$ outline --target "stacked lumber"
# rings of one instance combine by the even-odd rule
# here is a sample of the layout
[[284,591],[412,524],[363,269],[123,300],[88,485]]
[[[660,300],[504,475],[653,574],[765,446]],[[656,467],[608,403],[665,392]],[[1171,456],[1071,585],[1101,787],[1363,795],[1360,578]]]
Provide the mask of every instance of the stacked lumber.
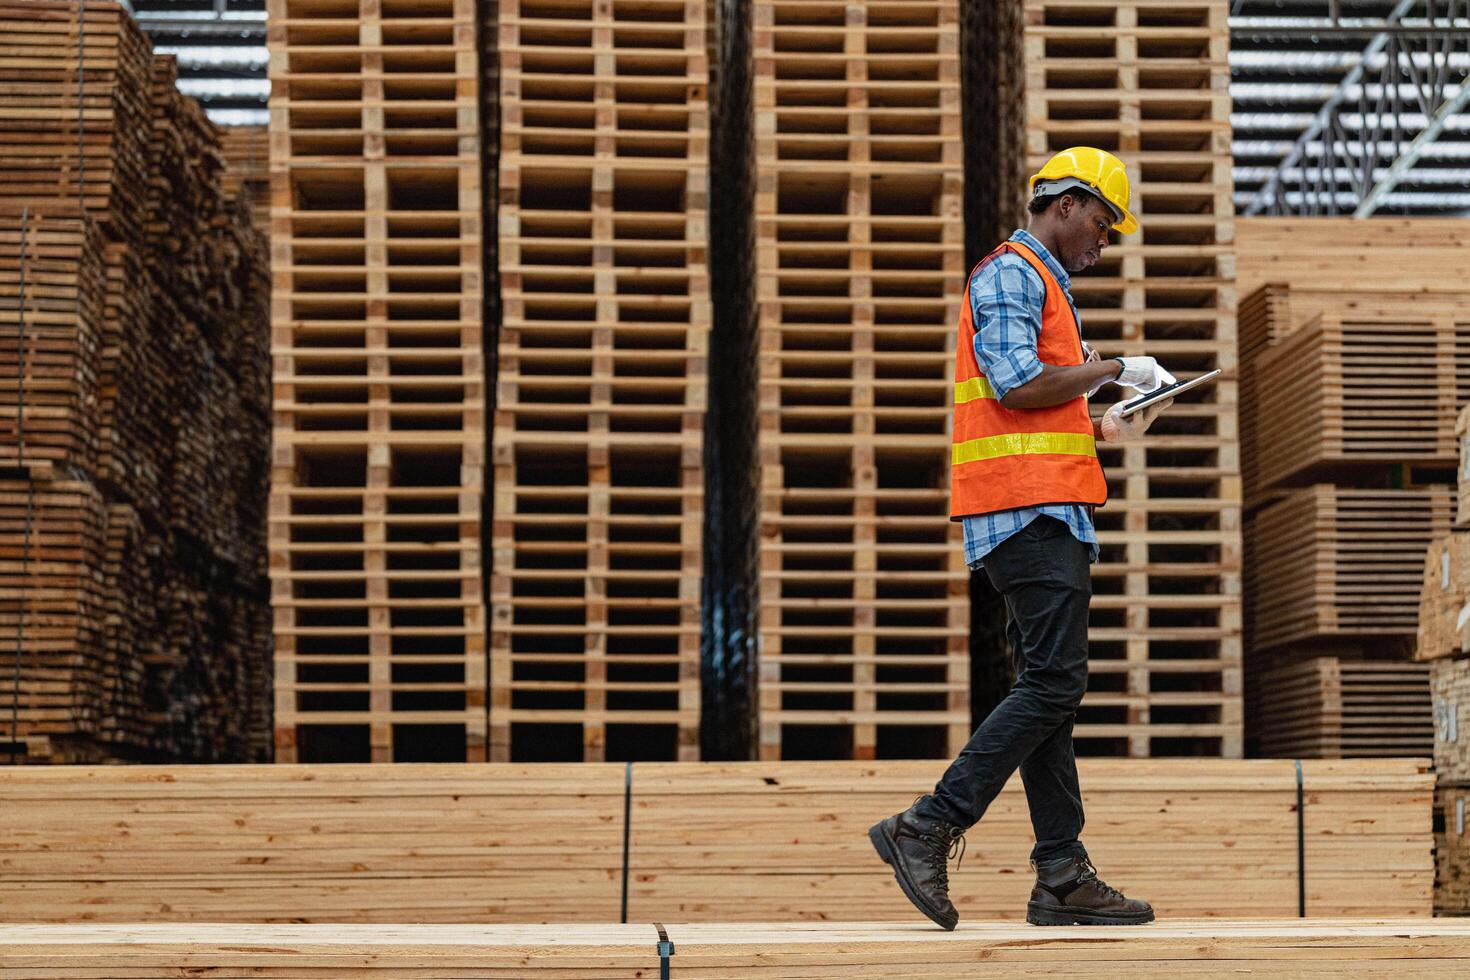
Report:
[[288,977],[407,977],[424,975],[559,980],[591,976],[625,980],[661,975],[706,980],[800,977],[888,978],[897,975],[915,979],[1068,974],[1084,968],[1102,975],[1145,978],[1226,977],[1242,974],[1311,977],[1351,976],[1379,980],[1401,977],[1409,960],[1417,977],[1459,977],[1470,965],[1470,923],[1379,918],[1326,922],[1255,919],[1238,922],[1172,921],[1147,927],[1036,928],[1023,925],[965,922],[952,934],[907,923],[770,923],[761,925],[652,923],[477,926],[422,924],[388,926],[214,923],[203,927],[172,924],[129,926],[94,924],[0,927],[0,969],[88,980],[111,980],[120,962],[155,976],[182,961],[213,976]]
[[943,757],[955,753],[969,735],[968,582],[960,526],[947,520],[953,342],[964,278],[958,2],[935,0],[876,5],[859,2],[790,4],[755,0],[753,22],[759,461],[759,754],[762,759]]
[[1441,785],[1435,793],[1436,869],[1434,908],[1436,915],[1470,915],[1470,785],[1463,783]]
[[1456,525],[1470,525],[1470,405],[1466,405],[1457,416],[1454,431],[1459,450],[1458,463]]
[[222,184],[227,193],[246,202],[250,210],[253,226],[263,236],[268,238],[270,214],[269,159],[269,132],[267,126],[230,126],[220,128],[220,152],[224,162]]
[[[619,914],[626,879],[632,920],[703,921],[881,920],[923,926],[866,839],[868,825],[905,807],[938,776],[940,762],[858,762],[404,765],[391,766],[151,767],[0,770],[0,793],[6,801],[6,874],[11,922],[475,922],[607,922]],[[1083,760],[1079,764],[1089,815],[1086,844],[1108,880],[1152,900],[1162,918],[1295,916],[1304,873],[1308,916],[1427,916],[1432,882],[1432,779],[1421,760],[1389,759],[1303,763],[1304,865],[1298,863],[1298,781],[1291,760]],[[951,871],[951,890],[967,922],[1022,917],[1029,888],[1030,821],[1018,777],[969,833],[967,858]]]
[[1470,402],[1470,347],[1460,344],[1458,334],[1470,328],[1464,304],[1470,294],[1433,301],[1420,300],[1387,315],[1319,314],[1258,358],[1253,372],[1257,392],[1255,438],[1259,481],[1277,487],[1299,485],[1371,464],[1453,467],[1458,462],[1454,424],[1457,406]]
[[[1251,740],[1286,738],[1261,732],[1262,687],[1266,674],[1328,653],[1367,660],[1433,659],[1461,651],[1467,569],[1461,535],[1447,536],[1458,509],[1447,487],[1461,461],[1457,416],[1470,401],[1470,368],[1463,339],[1470,327],[1464,283],[1440,272],[1470,258],[1470,240],[1455,221],[1245,218],[1237,228],[1242,283],[1254,291],[1241,304],[1243,470],[1247,513],[1247,704]],[[1324,521],[1337,524],[1326,538],[1307,543],[1306,527]],[[1409,581],[1414,583],[1412,610],[1407,603]]]
[[1470,246],[1470,228],[1459,218],[1432,218],[1270,217],[1239,218],[1235,224],[1238,279],[1242,297],[1269,283],[1303,284],[1325,289],[1411,290],[1429,292],[1445,288],[1462,288],[1463,276],[1455,273],[1465,268],[1467,250]]
[[[1093,570],[1090,685],[1074,730],[1080,752],[1135,755],[1241,755],[1241,507],[1236,412],[1236,335],[1227,4],[1224,0],[1026,0],[1025,54],[1028,172],[1034,173],[1055,151],[1085,144],[1111,150],[1128,165],[1140,231],[1109,248],[1096,269],[1071,281],[1084,336],[1104,357],[1154,355],[1181,380],[1218,368],[1227,372],[1215,385],[1185,397],[1154,425],[1147,440],[1122,447],[1099,446],[1099,457],[1109,477],[1111,500],[1096,515],[1102,558]],[[1107,385],[1099,399],[1122,393]]]
[[498,5],[501,122],[499,154],[499,263],[502,309],[495,413],[491,679],[491,757],[497,760],[696,759],[699,753],[703,455],[711,310],[708,250],[709,114],[705,5],[684,0],[649,0],[638,5],[504,0]]
[[275,748],[278,761],[483,760],[486,737],[485,629],[481,571],[481,501],[485,463],[482,244],[475,7],[473,0],[431,0],[365,5],[304,0],[270,0],[268,33],[272,87],[270,134],[274,381],[269,547],[275,647]]
[[1247,585],[1254,598],[1254,647],[1259,651],[1327,641],[1377,641],[1364,649],[1398,650],[1403,660],[1416,633],[1424,570],[1424,555],[1432,540],[1450,530],[1451,497],[1447,488],[1431,487],[1418,490],[1357,490],[1319,483],[1290,493],[1257,513],[1253,527],[1256,543]]
[[1396,661],[1345,661],[1335,657],[1320,657],[1275,668],[1264,675],[1261,709],[1262,736],[1260,750],[1264,756],[1327,759],[1426,755],[1431,747],[1433,726],[1430,711],[1429,665]]
[[173,59],[153,57],[139,29],[116,3],[88,3],[84,23],[78,3],[0,3],[0,34],[10,55],[0,65],[6,133],[0,151],[0,301],[26,329],[24,350],[12,340],[0,357],[16,384],[0,407],[6,433],[3,537],[8,590],[4,633],[21,681],[11,748],[30,761],[70,762],[127,759],[219,761],[263,758],[268,692],[264,528],[269,366],[266,345],[265,248],[240,205],[219,183],[218,133],[195,103],[178,94]]

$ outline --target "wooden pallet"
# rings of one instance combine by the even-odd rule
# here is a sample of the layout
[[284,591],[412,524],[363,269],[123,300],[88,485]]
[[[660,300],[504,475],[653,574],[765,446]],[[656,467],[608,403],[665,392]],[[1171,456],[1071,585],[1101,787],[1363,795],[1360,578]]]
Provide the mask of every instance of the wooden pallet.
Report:
[[1296,642],[1365,639],[1402,642],[1415,637],[1426,553],[1431,541],[1450,530],[1451,495],[1446,487],[1429,487],[1413,490],[1355,490],[1320,484],[1293,492],[1257,513],[1251,527],[1254,558],[1247,575],[1248,601],[1254,611],[1253,650],[1267,650]]
[[277,760],[482,760],[486,739],[481,501],[485,460],[481,195],[477,101],[476,6],[471,0],[422,0],[381,6],[274,0],[268,5],[272,84],[270,150],[274,394],[270,540],[272,600],[275,616],[275,743]]
[[955,753],[969,735],[968,586],[959,525],[947,521],[953,339],[964,280],[958,5],[951,0],[872,6],[860,3],[790,6],[772,2],[753,3],[756,280],[759,362],[759,753],[762,759],[937,757]]
[[1437,777],[1441,783],[1470,784],[1470,659],[1457,657],[1436,661],[1430,665],[1430,681],[1435,732],[1434,760]]
[[796,976],[891,977],[897,969],[915,980],[1055,974],[1085,969],[1140,978],[1224,978],[1244,973],[1322,978],[1349,975],[1377,980],[1401,976],[1409,959],[1417,977],[1458,977],[1467,969],[1470,924],[1451,920],[1365,919],[1305,922],[1285,918],[1236,922],[1172,921],[1141,930],[1119,927],[1037,929],[1025,926],[967,922],[951,934],[908,923],[765,924],[758,926],[648,923],[470,927],[438,924],[366,926],[212,924],[204,927],[79,925],[0,928],[0,969],[38,971],[85,980],[115,977],[118,959],[156,973],[181,960],[218,976],[295,977],[407,977],[423,975],[426,963],[440,977],[634,980],[660,974],[709,980]]
[[[16,899],[6,912],[10,922],[443,922],[611,922],[622,911],[623,831],[629,832],[627,915],[634,920],[721,922],[876,920],[931,929],[908,904],[866,839],[868,825],[906,806],[939,775],[943,762],[634,763],[610,764],[186,767],[0,769],[0,788],[7,802],[7,884]],[[1163,919],[1298,914],[1298,776],[1291,760],[1082,760],[1079,765],[1090,817],[1085,840],[1107,879],[1152,900]],[[1426,760],[1378,759],[1303,763],[1307,915],[1429,915],[1432,878],[1432,780]],[[968,857],[950,872],[953,894],[967,922],[1020,919],[1025,912],[1031,830],[1021,782],[1015,778],[968,837]]]
[[[1034,173],[1054,152],[1080,143],[1110,149],[1128,164],[1141,231],[1110,247],[1097,267],[1073,279],[1071,292],[1081,312],[1083,334],[1105,356],[1153,355],[1181,378],[1220,367],[1226,375],[1202,395],[1184,398],[1154,426],[1145,442],[1123,447],[1099,446],[1099,456],[1109,476],[1111,499],[1096,515],[1102,555],[1093,572],[1090,687],[1075,732],[1080,751],[1137,756],[1183,754],[1238,756],[1241,752],[1241,496],[1236,418],[1236,307],[1228,81],[1228,5],[1221,0],[1124,2],[1025,0],[1027,173]],[[1099,409],[1119,390],[1108,386],[1093,403]]]
[[1435,795],[1436,878],[1435,882],[1434,905],[1436,915],[1470,916],[1470,783],[1440,783]]
[[1267,283],[1289,282],[1324,289],[1433,291],[1458,287],[1463,277],[1444,274],[1444,270],[1464,269],[1470,243],[1470,231],[1462,220],[1451,218],[1381,218],[1315,217],[1249,217],[1236,220],[1237,269],[1242,296]]
[[1332,759],[1423,755],[1431,748],[1432,732],[1427,665],[1392,661],[1351,661],[1330,657],[1319,657],[1268,671],[1263,678],[1259,724],[1260,752],[1265,756]]
[[499,4],[499,260],[503,321],[499,339],[495,417],[491,680],[491,758],[498,760],[698,759],[700,703],[700,588],[704,500],[703,448],[711,318],[708,237],[709,113],[705,7],[685,0],[657,0],[637,8],[586,1],[555,5],[513,1]]

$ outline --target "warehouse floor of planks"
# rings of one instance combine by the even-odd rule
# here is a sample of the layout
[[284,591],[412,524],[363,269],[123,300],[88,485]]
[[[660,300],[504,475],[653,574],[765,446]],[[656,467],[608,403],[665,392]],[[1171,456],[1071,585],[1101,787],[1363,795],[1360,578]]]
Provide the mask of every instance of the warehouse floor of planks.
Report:
[[[1470,920],[1180,921],[1143,927],[1043,928],[967,922],[950,934],[926,924],[662,925],[672,950],[663,976],[674,978],[953,977],[1042,975],[1084,966],[1089,975],[1143,977],[1214,977],[1267,974],[1313,977],[1465,976],[1470,967]],[[78,980],[182,973],[218,977],[289,977],[433,976],[439,978],[646,978],[660,975],[660,926],[640,923],[621,925],[81,925],[0,927],[0,976],[67,976]]]

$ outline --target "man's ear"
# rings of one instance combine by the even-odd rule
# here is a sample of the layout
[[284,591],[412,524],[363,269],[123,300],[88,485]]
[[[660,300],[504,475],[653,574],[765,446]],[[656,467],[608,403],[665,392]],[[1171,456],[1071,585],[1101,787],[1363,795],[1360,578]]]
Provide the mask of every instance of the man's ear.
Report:
[[1077,199],[1069,193],[1064,193],[1058,197],[1057,205],[1061,216],[1063,219],[1070,217],[1071,212],[1077,205]]

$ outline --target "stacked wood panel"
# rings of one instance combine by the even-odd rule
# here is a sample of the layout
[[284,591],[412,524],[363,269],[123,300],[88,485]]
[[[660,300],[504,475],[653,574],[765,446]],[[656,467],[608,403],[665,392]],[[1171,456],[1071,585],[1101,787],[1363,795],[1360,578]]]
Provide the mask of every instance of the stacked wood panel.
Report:
[[1272,669],[1263,677],[1261,754],[1270,757],[1301,757],[1322,759],[1412,756],[1422,754],[1430,736],[1432,721],[1426,706],[1427,665],[1392,661],[1346,661],[1333,657],[1320,657]]
[[270,541],[275,637],[275,746],[277,760],[483,760],[486,740],[485,624],[481,574],[481,503],[485,453],[480,170],[475,2],[463,0],[271,0],[268,25],[272,87],[270,132],[273,356],[275,376]]
[[496,759],[695,759],[699,751],[700,581],[704,487],[702,464],[710,306],[707,211],[709,120],[705,6],[688,0],[599,3],[510,0],[499,5],[501,131],[498,210],[502,314],[495,416],[491,682],[492,756]]
[[[923,926],[867,840],[866,827],[909,804],[942,764],[938,762],[681,763],[391,766],[154,767],[0,770],[8,836],[6,874],[10,922],[412,922],[471,923],[616,921],[627,875],[629,921],[890,921]],[[1298,864],[1298,776],[1291,760],[1083,760],[1079,768],[1088,793],[1088,847],[1109,880],[1153,901],[1162,918],[1296,916],[1303,871],[1308,916],[1427,916],[1430,910],[1433,781],[1421,760],[1383,759],[1304,763],[1301,778],[1305,846]],[[967,922],[1019,919],[1025,912],[1031,830],[1023,788],[1016,777],[968,837],[969,856],[951,871],[951,891]]]
[[0,150],[0,274],[7,315],[19,328],[6,336],[3,364],[14,380],[0,406],[4,435],[4,639],[18,694],[10,749],[30,761],[133,759],[261,759],[266,751],[268,619],[264,586],[264,459],[267,452],[264,249],[239,202],[220,185],[218,133],[195,103],[178,94],[172,58],[154,58],[141,32],[117,4],[62,2],[0,3],[5,140]]
[[[1236,417],[1236,336],[1227,5],[1223,0],[1131,0],[1127,2],[1026,0],[1027,161],[1033,174],[1055,151],[1086,144],[1113,151],[1128,165],[1140,231],[1107,249],[1097,269],[1073,278],[1071,291],[1081,312],[1083,335],[1105,356],[1152,355],[1182,380],[1219,367],[1227,373],[1218,383],[1182,399],[1152,427],[1146,440],[1123,447],[1098,446],[1112,497],[1096,514],[1102,555],[1093,573],[1089,692],[1078,716],[1075,734],[1080,752],[1137,755],[1241,755],[1241,505]],[[1099,398],[1119,392],[1108,386]]]
[[[1386,667],[1409,658],[1417,640],[1421,660],[1460,649],[1456,619],[1463,604],[1459,552],[1447,538],[1458,504],[1450,484],[1459,461],[1456,414],[1470,399],[1470,322],[1462,283],[1438,274],[1432,257],[1465,262],[1467,241],[1446,222],[1253,219],[1242,223],[1241,252],[1256,288],[1242,304],[1243,397],[1241,411],[1248,518],[1247,534],[1249,623],[1247,688],[1251,737],[1262,746],[1290,741],[1286,733],[1265,728],[1293,723],[1264,704],[1271,678],[1324,655]],[[1378,720],[1385,740],[1401,727],[1386,703]],[[1427,738],[1415,737],[1403,747],[1427,752]],[[1315,744],[1337,744],[1325,728]],[[1313,717],[1330,718],[1324,705]],[[1417,696],[1428,705],[1428,687]]]
[[954,335],[964,279],[958,4],[951,0],[882,2],[754,2],[755,261],[759,357],[760,756],[765,759],[946,756],[956,751],[969,734],[967,577],[958,525],[948,521],[949,424]]

